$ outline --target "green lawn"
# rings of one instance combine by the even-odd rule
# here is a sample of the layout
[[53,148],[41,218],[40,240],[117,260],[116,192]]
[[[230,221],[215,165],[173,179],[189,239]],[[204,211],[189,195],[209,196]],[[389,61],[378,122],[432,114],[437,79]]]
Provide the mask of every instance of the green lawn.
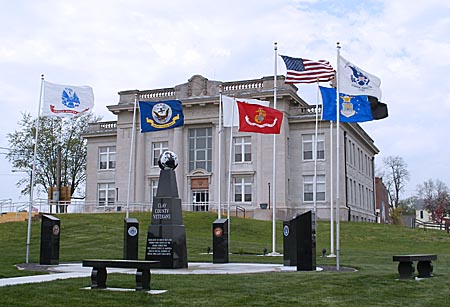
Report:
[[[90,278],[70,279],[37,284],[10,286],[0,288],[0,306],[220,306],[450,306],[450,235],[442,231],[429,231],[409,229],[402,226],[346,222],[341,222],[341,266],[358,268],[358,272],[292,272],[232,275],[152,275],[152,289],[168,289],[168,293],[153,296],[145,293],[80,290],[90,284]],[[124,213],[80,214],[59,215],[61,223],[60,262],[80,261],[87,258],[122,258]],[[258,257],[266,247],[271,252],[272,244],[272,222],[233,218],[231,222],[231,262],[263,262],[282,263],[282,257]],[[14,265],[25,261],[27,222],[0,224],[0,278],[36,274],[28,271],[18,271]],[[217,218],[215,214],[185,212],[183,216],[187,234],[188,258],[190,262],[212,262],[212,256],[204,254],[208,247],[212,247],[212,223]],[[392,262],[392,255],[403,253],[436,253],[439,259],[434,262],[434,277],[429,279],[401,281],[397,279],[397,263]],[[329,223],[319,222],[317,232],[317,265],[335,265],[335,259],[320,257],[322,247],[329,249]],[[144,259],[146,235],[151,213],[131,213],[130,217],[137,218],[140,223],[140,259]],[[40,221],[35,221],[32,228],[30,262],[39,263]],[[128,287],[134,283],[134,275],[110,274],[108,278],[108,287]],[[277,224],[277,251],[282,253],[282,223]]]

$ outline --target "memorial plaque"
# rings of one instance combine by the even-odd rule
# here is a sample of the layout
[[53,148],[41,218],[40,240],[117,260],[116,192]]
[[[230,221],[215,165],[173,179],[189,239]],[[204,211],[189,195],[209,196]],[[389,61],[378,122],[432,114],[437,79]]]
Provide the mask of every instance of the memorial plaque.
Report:
[[58,265],[59,263],[60,234],[60,219],[50,215],[43,215],[41,225],[41,233],[40,256],[40,265]]
[[316,230],[314,213],[308,211],[303,214],[299,215],[288,221],[283,221],[283,243],[284,265],[287,266],[297,266],[297,271],[310,271],[316,269]]
[[298,232],[297,233],[298,237],[297,246],[297,271],[311,271],[316,270],[316,234],[315,215],[310,211],[308,211],[303,214],[299,216]]
[[298,242],[297,231],[300,217],[298,216],[290,220],[283,222],[283,250],[284,266],[297,266],[297,240]]
[[216,219],[213,224],[213,263],[229,263],[228,235],[228,219]]
[[146,252],[145,260],[156,260],[160,263],[154,267],[161,268],[173,269],[182,268],[188,268],[187,256],[185,226],[183,225],[182,218],[181,200],[178,196],[178,192],[175,173],[174,170],[177,165],[177,156],[172,152],[166,151],[159,158],[160,174],[156,197],[153,198],[152,219],[148,229]]
[[138,254],[139,232],[139,223],[137,219],[133,218],[126,218],[124,221],[124,241],[123,258],[126,260],[138,260]]

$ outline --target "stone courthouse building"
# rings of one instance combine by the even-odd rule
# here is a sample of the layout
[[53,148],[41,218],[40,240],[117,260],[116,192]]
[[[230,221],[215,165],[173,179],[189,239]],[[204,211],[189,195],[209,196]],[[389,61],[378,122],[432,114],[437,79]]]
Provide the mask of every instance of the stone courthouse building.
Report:
[[[284,83],[284,76],[279,76],[277,82],[277,109],[285,113],[280,134],[276,136],[276,187],[274,192],[272,179],[273,159],[273,135],[238,132],[237,127],[233,128],[231,170],[229,175],[230,141],[230,127],[224,128],[223,133],[219,134],[219,113],[220,89],[223,95],[240,98],[250,98],[268,101],[273,108],[274,77],[229,82],[213,81],[199,75],[194,75],[185,83],[168,88],[120,91],[118,104],[108,106],[109,111],[117,116],[117,121],[95,123],[90,125],[89,132],[85,134],[88,150],[87,163],[86,205],[93,211],[123,209],[128,197],[128,184],[134,101],[156,101],[176,99],[182,102],[184,117],[184,126],[172,129],[145,133],[140,133],[139,108],[136,112],[136,130],[131,171],[130,208],[145,205],[149,209],[158,184],[159,169],[157,159],[164,150],[171,150],[178,155],[179,164],[176,170],[179,196],[182,200],[184,210],[217,212],[220,189],[222,209],[227,210],[227,181],[231,178],[231,193],[230,206],[232,214],[245,212],[246,217],[271,219],[271,209],[272,193],[276,193],[276,219],[289,219],[296,215],[313,209],[314,158],[317,153],[317,189],[316,200],[317,218],[323,220],[330,219],[330,200],[335,197],[336,173],[334,169],[332,181],[331,165],[336,166],[336,125],[331,130],[329,121],[319,121],[317,149],[314,153],[315,123],[315,106],[308,105],[297,93],[299,89],[294,85]],[[340,123],[340,168],[338,174],[340,178],[340,219],[345,220],[374,222],[376,218],[375,204],[374,157],[379,151],[369,136],[358,124]],[[268,209],[261,209],[260,204],[268,204]],[[330,146],[330,133],[334,135]],[[219,141],[222,149],[219,156]],[[219,164],[221,169],[219,178]]]

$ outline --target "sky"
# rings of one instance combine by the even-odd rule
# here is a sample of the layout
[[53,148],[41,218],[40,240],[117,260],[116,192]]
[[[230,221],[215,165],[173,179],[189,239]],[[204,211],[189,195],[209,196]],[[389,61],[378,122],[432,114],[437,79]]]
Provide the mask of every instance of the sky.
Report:
[[[360,124],[374,141],[380,152],[376,157],[376,169],[383,169],[383,157],[398,156],[403,158],[410,173],[410,178],[402,197],[415,196],[417,185],[429,179],[439,179],[450,186],[449,138],[450,124],[450,1],[434,0],[348,0],[342,1],[322,0],[231,0],[227,1],[195,0],[148,1],[144,0],[76,1],[52,0],[0,0],[0,104],[2,108],[0,124],[0,200],[26,201],[29,196],[21,196],[15,184],[25,173],[11,173],[12,166],[5,158],[5,150],[8,146],[7,134],[19,129],[18,123],[24,112],[37,116],[42,73],[47,82],[71,85],[89,85],[93,87],[95,98],[94,112],[105,120],[116,120],[115,116],[107,110],[106,106],[117,104],[119,91],[136,89],[141,90],[170,87],[187,82],[191,76],[198,74],[211,80],[228,81],[255,79],[274,75],[274,42],[278,42],[278,54],[315,60],[326,59],[336,68],[336,42],[341,44],[340,54],[354,64],[381,79],[382,101],[388,104],[389,118]],[[298,84],[298,94],[310,104],[316,104],[316,85]],[[279,74],[285,75],[285,67],[280,57],[277,65]]]

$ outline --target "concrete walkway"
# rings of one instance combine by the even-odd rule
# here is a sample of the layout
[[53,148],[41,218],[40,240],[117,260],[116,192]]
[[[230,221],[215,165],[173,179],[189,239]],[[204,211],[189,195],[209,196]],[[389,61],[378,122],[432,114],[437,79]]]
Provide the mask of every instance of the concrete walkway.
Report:
[[[232,274],[255,273],[291,271],[296,271],[296,267],[283,266],[282,264],[267,264],[245,263],[227,263],[223,264],[203,263],[189,263],[187,269],[152,269],[151,274]],[[81,263],[61,263],[63,264],[52,266],[41,266],[34,264],[19,266],[22,269],[30,269],[32,266],[34,270],[47,271],[51,274],[28,276],[0,279],[0,287],[10,285],[45,282],[61,279],[77,278],[84,277],[90,277],[92,268],[88,267],[82,267]],[[128,269],[108,268],[108,273],[117,273],[136,274],[136,269]],[[317,271],[323,270],[318,267]]]

